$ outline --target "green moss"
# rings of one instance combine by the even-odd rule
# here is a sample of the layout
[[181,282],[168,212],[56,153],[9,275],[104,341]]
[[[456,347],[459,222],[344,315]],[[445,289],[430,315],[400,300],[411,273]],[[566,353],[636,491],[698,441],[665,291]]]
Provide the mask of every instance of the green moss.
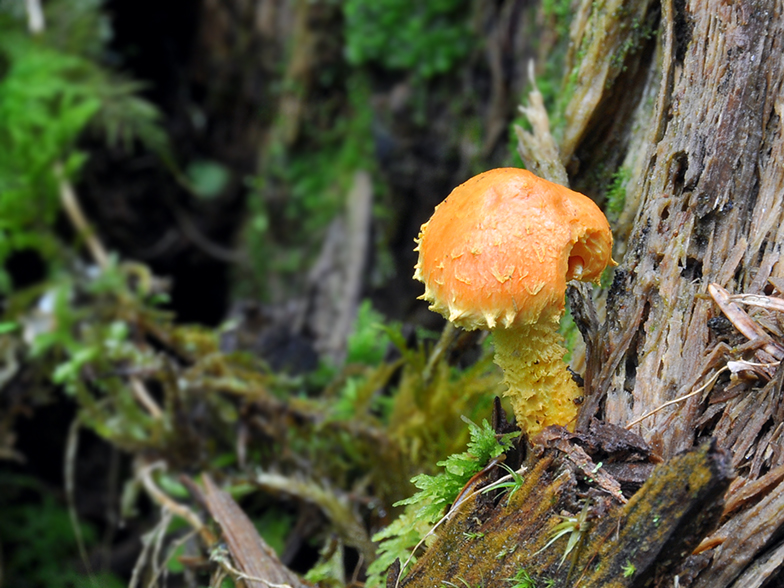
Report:
[[34,40],[0,17],[0,119],[3,123],[0,127],[0,293],[8,293],[13,286],[3,266],[5,261],[14,251],[33,250],[39,254],[47,269],[56,267],[63,259],[65,250],[54,226],[60,212],[59,185],[63,178],[73,181],[77,178],[89,156],[78,147],[88,128],[104,134],[108,145],[120,144],[130,149],[138,140],[152,150],[162,153],[166,150],[166,138],[158,124],[159,113],[152,105],[137,96],[142,85],[121,78],[78,52],[71,53],[56,45],[56,39],[46,36]]
[[555,128],[559,130],[565,123],[565,116],[566,110],[574,95],[579,79],[579,74],[582,63],[587,51],[587,37],[583,37],[583,42],[575,57],[575,62],[566,79],[556,101],[554,110]]
[[[371,587],[383,585],[383,577],[391,564],[398,558],[403,562],[408,560],[411,550],[425,535],[433,524],[440,519],[448,505],[452,504],[469,479],[483,468],[486,462],[507,450],[511,446],[511,441],[518,433],[507,434],[497,438],[494,431],[486,421],[479,426],[467,420],[471,439],[466,452],[450,456],[445,460],[437,463],[445,470],[436,476],[421,474],[414,477],[412,481],[420,491],[414,495],[395,504],[407,507],[405,512],[391,525],[374,536],[372,540],[380,542],[378,558],[368,569],[369,576],[367,585]],[[506,556],[505,552],[498,557]]]
[[[632,20],[630,27],[630,33],[625,39],[616,52],[612,56],[610,63],[611,70],[615,70],[619,72],[625,69],[624,63],[628,55],[636,53],[641,47],[643,43],[649,39],[655,34],[655,30],[651,24],[638,18]],[[622,7],[615,15],[621,24],[621,29],[625,29],[627,25],[624,21],[628,18],[629,14],[628,8]],[[608,77],[608,83],[614,81],[617,74]]]
[[626,197],[626,190],[628,182],[631,176],[631,171],[625,167],[620,167],[611,177],[609,186],[606,193],[606,212],[611,222],[616,221],[624,209]]
[[[290,282],[303,273],[312,262],[321,247],[327,225],[342,211],[356,170],[374,171],[375,165],[371,127],[373,114],[370,105],[370,85],[365,75],[356,73],[346,81],[347,105],[338,115],[326,113],[315,114],[303,125],[302,136],[296,145],[288,148],[280,140],[271,146],[263,164],[264,172],[248,181],[250,194],[248,199],[249,219],[245,227],[244,236],[251,259],[252,272],[244,272],[237,276],[237,295],[270,298],[269,283],[276,276],[286,276]],[[337,116],[328,126],[321,119]]]
[[631,562],[627,562],[624,566],[622,572],[623,570],[623,577],[625,578],[629,578],[633,577],[636,572],[636,567]]
[[[45,586],[49,588],[65,588],[75,586],[99,586],[107,588],[118,588],[127,585],[114,575],[103,572],[89,580],[86,574],[77,571],[79,554],[75,537],[75,530],[66,507],[57,500],[56,494],[32,478],[2,472],[0,476],[0,486],[3,490],[0,494],[0,536],[6,540],[3,546],[3,572],[10,588],[29,586]],[[97,547],[100,538],[95,528],[79,521],[79,533],[88,547]]]
[[417,77],[426,79],[449,71],[467,55],[470,44],[471,32],[468,21],[469,5],[466,0],[439,0],[425,3],[414,0],[348,0],[344,3],[345,29],[345,53],[348,61],[353,65],[375,63],[387,69],[412,71]]
[[525,568],[521,568],[513,577],[509,579],[511,588],[537,588],[537,584],[535,580]]

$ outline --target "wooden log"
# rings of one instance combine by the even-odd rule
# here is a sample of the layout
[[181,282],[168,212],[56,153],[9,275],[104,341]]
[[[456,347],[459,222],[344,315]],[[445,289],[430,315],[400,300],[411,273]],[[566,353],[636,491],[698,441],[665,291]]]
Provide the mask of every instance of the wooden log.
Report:
[[[601,488],[594,478],[588,478],[562,442],[557,450],[549,440],[542,456],[533,460],[522,487],[510,495],[495,493],[479,494],[468,500],[455,512],[416,566],[398,584],[403,588],[428,588],[434,586],[500,586],[526,578],[538,586],[618,587],[671,585],[679,566],[705,536],[717,526],[723,507],[723,497],[732,477],[727,457],[711,443],[673,458],[668,463],[657,466],[645,484],[627,503]],[[597,473],[602,470],[602,463],[592,464]],[[395,587],[395,578],[391,578],[386,588]],[[580,447],[581,441],[571,440],[572,447]]]

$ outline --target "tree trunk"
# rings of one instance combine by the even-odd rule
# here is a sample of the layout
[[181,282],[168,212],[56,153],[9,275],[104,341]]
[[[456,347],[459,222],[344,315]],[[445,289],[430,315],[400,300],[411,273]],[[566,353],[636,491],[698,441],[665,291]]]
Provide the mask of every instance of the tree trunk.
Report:
[[[782,132],[784,61],[782,7],[781,1],[728,3],[701,1],[663,3],[655,66],[659,85],[654,107],[645,125],[648,133],[625,157],[635,162],[627,190],[626,218],[634,218],[625,254],[608,295],[606,323],[596,343],[596,370],[581,424],[597,413],[609,422],[626,425],[661,405],[699,388],[729,360],[749,359],[778,369],[777,360],[760,350],[738,348],[734,328],[721,329],[720,311],[706,290],[713,282],[733,293],[768,294],[779,289],[784,267],[780,262],[784,208],[784,139]],[[748,585],[751,572],[760,586],[767,576],[750,564],[776,560],[766,571],[771,576],[782,561],[781,549],[774,550],[774,536],[784,522],[784,488],[778,468],[784,463],[780,378],[724,378],[716,384],[641,421],[633,427],[665,459],[693,446],[696,440],[711,436],[727,453],[738,476],[727,498],[728,502],[763,476],[768,479],[744,510],[727,513],[711,549],[702,554],[708,565],[695,579],[693,586]],[[777,318],[762,310],[754,318],[770,325],[780,338]]]

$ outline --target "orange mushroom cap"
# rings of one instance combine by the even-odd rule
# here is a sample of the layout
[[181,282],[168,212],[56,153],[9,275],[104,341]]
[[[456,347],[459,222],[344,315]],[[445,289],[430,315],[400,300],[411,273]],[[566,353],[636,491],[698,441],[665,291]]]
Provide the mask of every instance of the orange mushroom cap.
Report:
[[530,324],[544,320],[558,321],[563,313],[566,283],[570,280],[598,281],[605,267],[612,262],[612,236],[607,219],[595,203],[586,196],[517,168],[499,168],[479,174],[457,187],[435,210],[430,220],[422,226],[417,240],[419,255],[414,277],[425,284],[425,294],[421,297],[431,303],[430,308],[465,329],[493,329],[499,323],[508,328],[518,324]]

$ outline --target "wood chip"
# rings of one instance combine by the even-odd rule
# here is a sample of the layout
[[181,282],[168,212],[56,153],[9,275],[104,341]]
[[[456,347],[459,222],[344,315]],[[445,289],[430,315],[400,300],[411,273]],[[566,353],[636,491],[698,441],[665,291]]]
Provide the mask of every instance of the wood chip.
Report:
[[204,500],[211,515],[220,526],[230,553],[240,571],[246,575],[245,582],[249,588],[278,588],[285,586],[292,588],[304,588],[310,585],[301,581],[296,575],[283,565],[272,548],[261,538],[252,522],[228,493],[218,488],[206,473],[203,477],[204,483]]

